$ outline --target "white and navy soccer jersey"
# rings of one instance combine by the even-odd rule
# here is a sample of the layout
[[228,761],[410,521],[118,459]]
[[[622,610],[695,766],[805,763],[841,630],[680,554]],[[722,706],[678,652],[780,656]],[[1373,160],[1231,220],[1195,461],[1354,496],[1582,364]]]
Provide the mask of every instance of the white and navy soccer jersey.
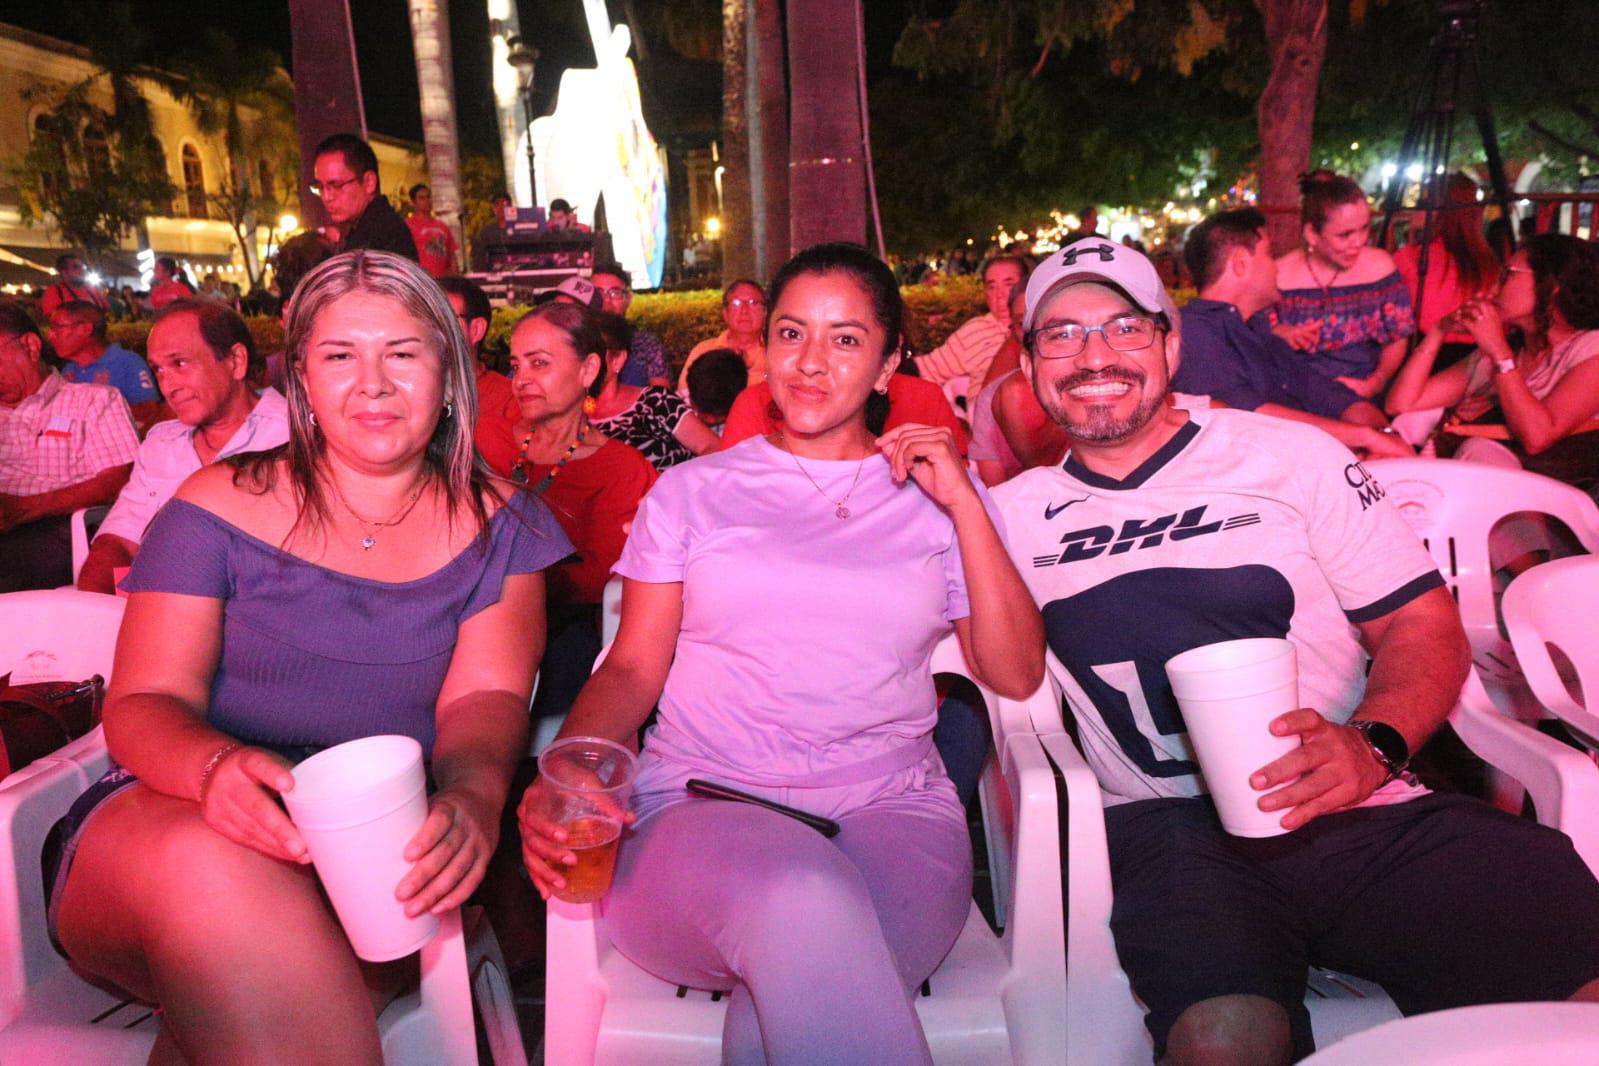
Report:
[[[1210,643],[1241,638],[1286,637],[1296,645],[1301,703],[1340,723],[1350,718],[1364,691],[1366,657],[1353,624],[1378,619],[1444,582],[1423,546],[1361,462],[1331,436],[1302,424],[1237,410],[1195,410],[1187,426],[1122,481],[1093,473],[1069,456],[1062,466],[1030,470],[991,491],[1005,519],[1009,551],[1042,611],[1049,646],[1070,674],[1065,685],[1084,751],[1111,803],[1149,798],[1197,796],[1206,791],[1163,666],[1173,655]],[[1407,790],[1396,781],[1377,799],[1391,801]]]

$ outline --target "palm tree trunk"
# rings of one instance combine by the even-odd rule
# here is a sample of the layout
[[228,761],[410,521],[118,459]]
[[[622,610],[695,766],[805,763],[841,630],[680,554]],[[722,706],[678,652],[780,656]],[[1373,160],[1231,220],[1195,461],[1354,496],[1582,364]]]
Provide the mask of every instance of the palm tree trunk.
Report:
[[1273,251],[1279,256],[1297,245],[1299,229],[1296,206],[1298,177],[1309,168],[1319,78],[1326,52],[1328,0],[1255,0],[1264,18],[1272,71],[1256,108],[1262,156],[1260,167],[1260,205],[1266,213]]
[[866,189],[857,78],[856,0],[790,0],[787,6],[788,69],[791,90],[790,143],[790,245],[798,250],[823,241],[838,240],[864,243],[866,232]]
[[723,97],[721,140],[723,173],[721,219],[722,269],[724,280],[752,276],[755,266],[755,249],[752,230],[751,151],[747,113],[747,28],[750,0],[722,0],[722,51]]
[[289,0],[295,107],[300,147],[300,203],[312,226],[324,225],[328,219],[319,199],[311,193],[315,147],[330,134],[352,131],[365,139],[367,131],[347,0]]
[[525,150],[520,139],[527,127],[517,73],[508,63],[509,48],[508,39],[521,35],[516,0],[487,0],[491,37],[491,53],[490,76],[494,97],[505,175],[505,191],[514,198],[518,197],[516,177],[519,159],[524,158]]
[[786,75],[784,66],[783,23],[779,0],[751,0],[755,17],[745,19],[749,31],[746,75],[748,108],[752,213],[756,277],[769,279],[789,256],[788,124]]
[[457,123],[454,96],[447,0],[408,0],[418,81],[425,154],[435,213],[452,231],[458,251],[466,248],[461,218],[462,210]]

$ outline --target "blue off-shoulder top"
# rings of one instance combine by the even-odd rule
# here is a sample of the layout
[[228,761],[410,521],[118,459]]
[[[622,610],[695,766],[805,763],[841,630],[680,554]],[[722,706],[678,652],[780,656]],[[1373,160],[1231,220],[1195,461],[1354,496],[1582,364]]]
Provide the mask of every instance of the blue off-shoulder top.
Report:
[[499,601],[506,576],[539,571],[572,554],[571,544],[545,505],[530,493],[518,492],[492,516],[483,537],[431,574],[411,581],[388,583],[341,573],[302,559],[246,533],[203,508],[181,500],[170,501],[154,518],[122,588],[128,592],[155,591],[211,597],[225,601],[221,653],[211,690],[208,721],[219,730],[251,745],[304,752],[375,734],[402,734],[418,740],[431,757],[437,700],[463,621]]

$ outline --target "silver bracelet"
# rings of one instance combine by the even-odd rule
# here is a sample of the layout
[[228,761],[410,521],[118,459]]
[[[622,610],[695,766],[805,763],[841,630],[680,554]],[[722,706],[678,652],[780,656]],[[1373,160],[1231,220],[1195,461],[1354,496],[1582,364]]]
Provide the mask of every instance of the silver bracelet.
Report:
[[198,782],[198,803],[203,805],[212,775],[226,757],[245,746],[239,741],[230,741],[217,749],[211,756],[201,771]]

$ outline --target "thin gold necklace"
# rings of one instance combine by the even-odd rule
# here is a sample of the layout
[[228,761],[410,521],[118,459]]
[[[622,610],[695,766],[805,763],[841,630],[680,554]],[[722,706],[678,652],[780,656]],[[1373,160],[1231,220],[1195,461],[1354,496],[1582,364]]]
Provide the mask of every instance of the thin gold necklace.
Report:
[[796,466],[821,496],[835,507],[835,516],[841,520],[849,518],[852,512],[846,505],[858,484],[864,464],[870,455],[862,458],[858,464],[849,489],[840,500],[833,500],[821,487],[801,463],[798,456],[794,454],[787,444],[785,436],[779,428],[777,435],[784,451],[788,453]]
[[346,511],[362,526],[365,533],[359,544],[367,552],[377,545],[376,535],[379,530],[396,526],[403,522],[418,502],[426,475],[425,471],[419,475],[407,500],[400,510],[387,520],[375,521],[367,519],[354,510],[345,497],[336,478],[332,479],[337,498]]

